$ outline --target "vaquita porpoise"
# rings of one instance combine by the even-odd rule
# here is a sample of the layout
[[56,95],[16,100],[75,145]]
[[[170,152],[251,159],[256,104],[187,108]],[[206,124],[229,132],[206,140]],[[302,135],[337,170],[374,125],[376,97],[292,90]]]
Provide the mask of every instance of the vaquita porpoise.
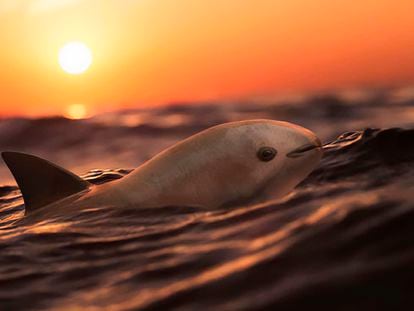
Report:
[[122,207],[127,206],[145,207],[170,206],[198,206],[206,208],[217,208],[252,202],[259,202],[268,198],[279,198],[288,193],[310,173],[318,164],[322,156],[322,144],[314,133],[302,127],[286,122],[270,120],[249,120],[222,124],[209,128],[178,143],[155,156],[123,178],[103,185],[93,185],[64,169],[43,159],[31,155],[14,152],[3,152],[2,156],[15,178],[23,196],[26,217],[37,214],[44,217],[72,209],[76,210],[104,206]]

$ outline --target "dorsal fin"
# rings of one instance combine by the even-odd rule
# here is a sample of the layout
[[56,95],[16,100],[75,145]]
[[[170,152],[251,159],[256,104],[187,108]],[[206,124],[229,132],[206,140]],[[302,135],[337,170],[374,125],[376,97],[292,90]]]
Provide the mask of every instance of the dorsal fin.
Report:
[[48,161],[29,154],[14,152],[3,152],[2,157],[13,175],[21,191],[25,204],[26,212],[29,212],[79,192],[88,188],[90,184],[84,180],[72,173]]

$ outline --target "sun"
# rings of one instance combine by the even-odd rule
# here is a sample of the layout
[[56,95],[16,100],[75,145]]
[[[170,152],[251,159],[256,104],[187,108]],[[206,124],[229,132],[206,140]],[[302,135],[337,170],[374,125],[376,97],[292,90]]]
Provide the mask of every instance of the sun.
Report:
[[90,66],[92,62],[92,52],[84,43],[80,42],[68,42],[60,49],[58,57],[59,63],[63,70],[70,74],[76,75],[84,73]]

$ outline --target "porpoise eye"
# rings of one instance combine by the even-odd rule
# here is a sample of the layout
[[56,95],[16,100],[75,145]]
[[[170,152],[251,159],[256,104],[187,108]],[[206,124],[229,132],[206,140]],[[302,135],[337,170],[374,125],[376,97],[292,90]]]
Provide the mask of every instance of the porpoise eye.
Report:
[[266,162],[270,161],[276,156],[277,152],[274,148],[270,147],[262,147],[258,150],[257,154],[258,158],[262,161]]

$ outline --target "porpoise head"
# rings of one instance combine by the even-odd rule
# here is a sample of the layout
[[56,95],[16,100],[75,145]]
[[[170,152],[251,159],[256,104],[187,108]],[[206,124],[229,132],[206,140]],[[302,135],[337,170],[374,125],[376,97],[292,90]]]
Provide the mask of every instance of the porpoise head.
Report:
[[130,197],[130,202],[143,205],[199,205],[212,208],[244,203],[248,201],[260,202],[269,198],[278,198],[288,193],[310,173],[320,161],[322,154],[321,142],[314,133],[302,127],[286,122],[267,120],[251,120],[227,123],[210,128],[183,141],[166,150],[136,169],[136,171],[120,181],[118,188],[126,191],[125,195]]

